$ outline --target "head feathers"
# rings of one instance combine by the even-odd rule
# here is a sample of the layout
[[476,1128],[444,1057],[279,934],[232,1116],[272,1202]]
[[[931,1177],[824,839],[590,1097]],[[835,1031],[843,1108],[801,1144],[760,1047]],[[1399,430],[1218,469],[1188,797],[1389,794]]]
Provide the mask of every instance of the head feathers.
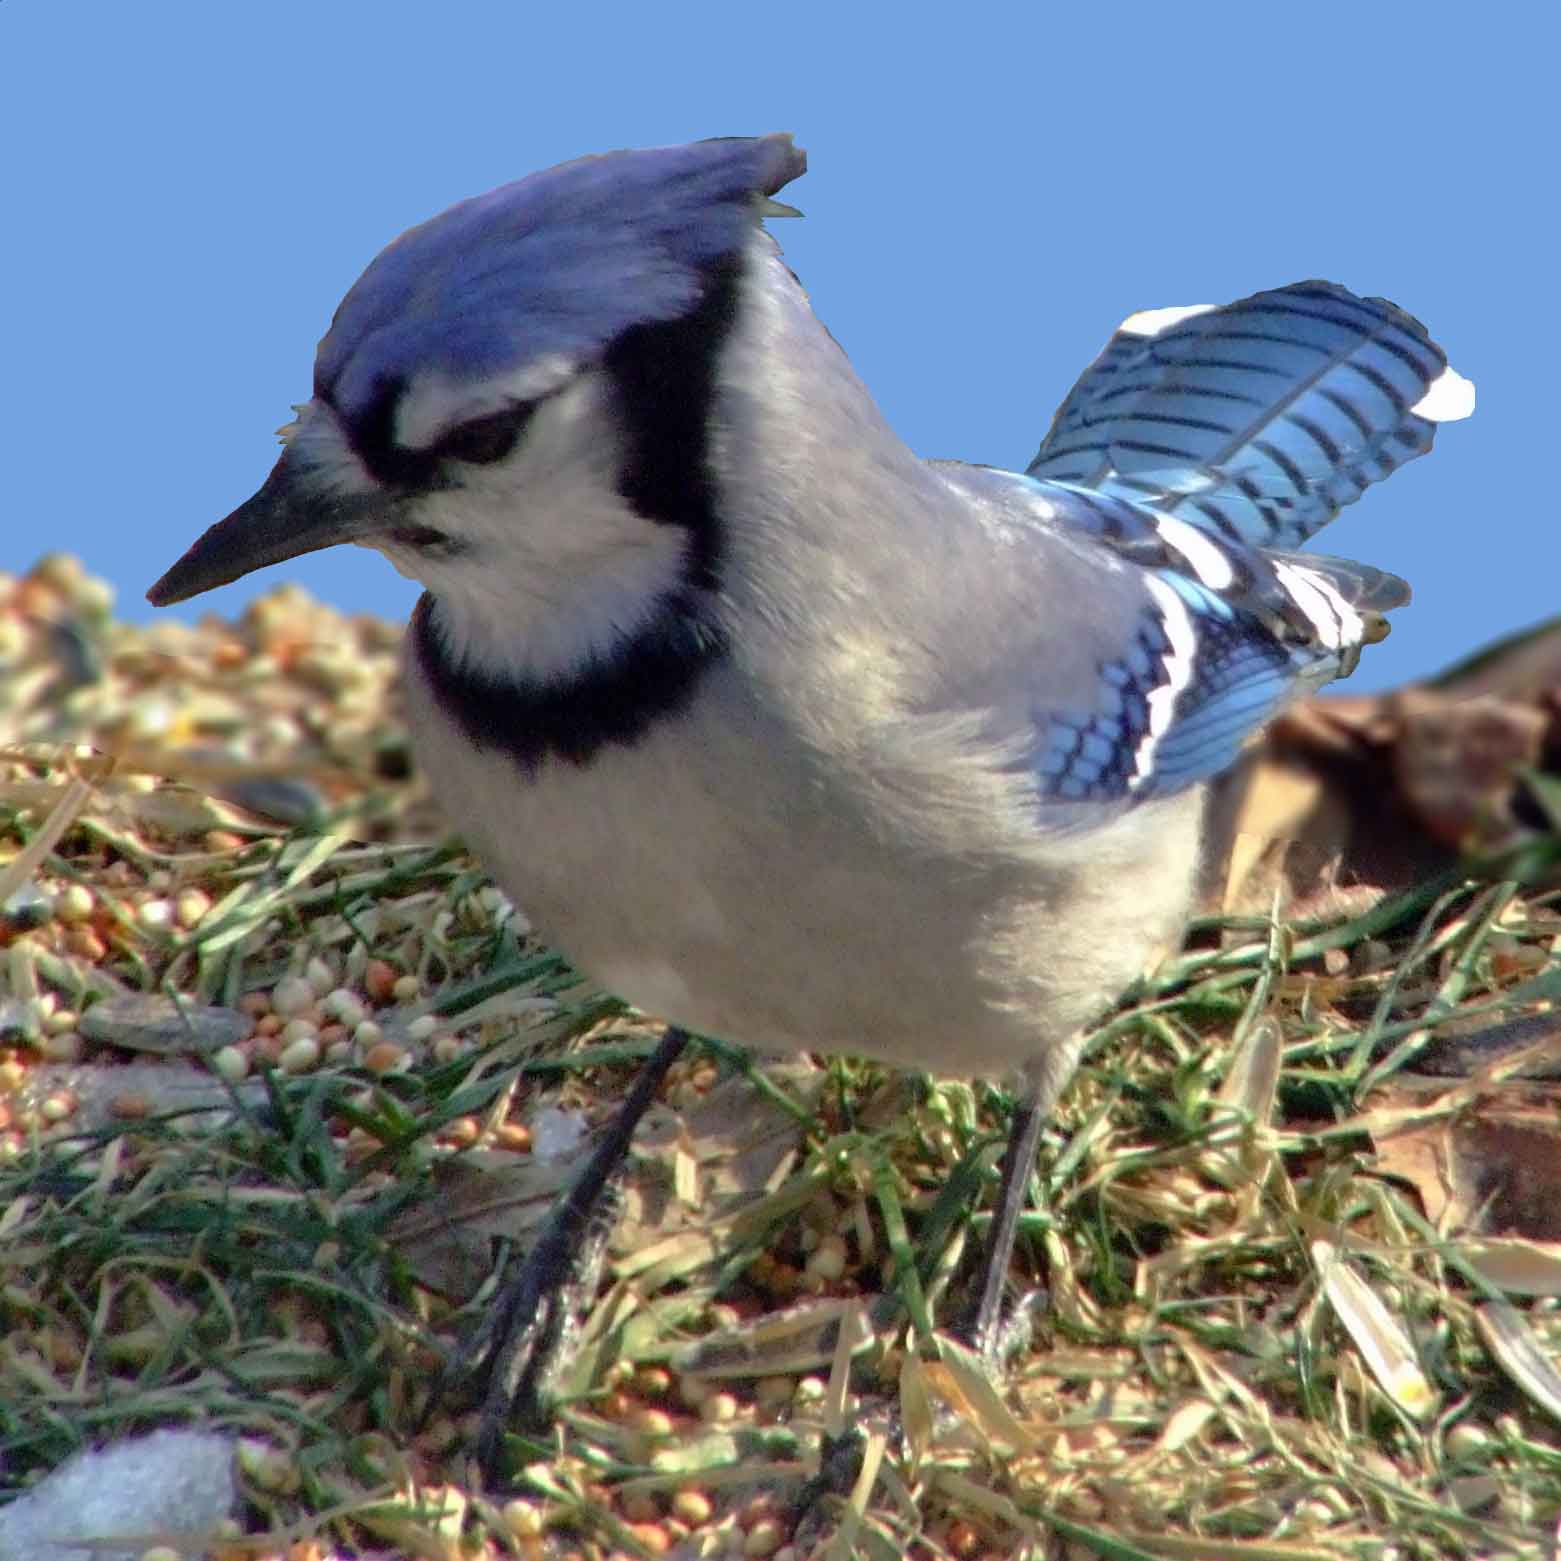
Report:
[[315,391],[351,423],[393,386],[423,374],[470,382],[549,363],[557,380],[592,359],[629,326],[672,320],[692,309],[702,296],[706,268],[741,247],[762,214],[761,202],[805,170],[805,156],[786,135],[704,141],[677,147],[621,151],[577,159],[469,199],[400,236],[375,259],[345,297],[317,354]]

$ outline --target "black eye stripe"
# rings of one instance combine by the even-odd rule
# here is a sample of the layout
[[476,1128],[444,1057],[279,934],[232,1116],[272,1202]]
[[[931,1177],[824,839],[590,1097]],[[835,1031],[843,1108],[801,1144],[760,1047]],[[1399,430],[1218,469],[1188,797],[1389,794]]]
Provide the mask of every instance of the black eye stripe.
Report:
[[[519,403],[449,429],[432,447],[413,451],[396,444],[394,430],[397,410],[407,389],[403,380],[396,378],[383,381],[371,402],[353,418],[341,418],[349,442],[370,473],[381,482],[406,490],[425,490],[445,486],[449,478],[441,476],[441,463],[446,460],[488,465],[510,454],[539,403]],[[331,405],[328,386],[319,391],[322,400]]]
[[425,452],[430,458],[455,460],[473,464],[493,464],[509,455],[536,409],[536,403],[524,403],[462,424],[448,431]]

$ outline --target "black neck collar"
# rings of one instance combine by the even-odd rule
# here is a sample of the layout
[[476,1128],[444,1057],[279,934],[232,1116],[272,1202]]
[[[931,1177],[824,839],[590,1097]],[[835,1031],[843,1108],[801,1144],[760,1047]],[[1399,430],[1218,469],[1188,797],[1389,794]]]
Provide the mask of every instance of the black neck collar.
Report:
[[528,773],[535,773],[546,759],[557,758],[583,767],[608,745],[634,745],[662,720],[672,717],[687,705],[704,674],[726,654],[725,637],[716,625],[706,621],[694,593],[680,589],[664,597],[639,630],[567,677],[545,679],[497,674],[456,661],[434,621],[432,597],[426,594],[417,603],[409,628],[411,655],[441,709],[475,746],[505,752]]

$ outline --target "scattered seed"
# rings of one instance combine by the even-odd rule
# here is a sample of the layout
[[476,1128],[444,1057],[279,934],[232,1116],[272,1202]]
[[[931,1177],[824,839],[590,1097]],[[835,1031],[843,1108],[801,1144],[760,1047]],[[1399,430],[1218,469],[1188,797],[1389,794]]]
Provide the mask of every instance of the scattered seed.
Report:
[[78,1103],[76,1097],[68,1092],[59,1092],[45,1097],[39,1105],[39,1114],[46,1123],[59,1123],[74,1114]]
[[1477,1424],[1469,1421],[1462,1421],[1450,1428],[1445,1437],[1445,1445],[1449,1453],[1460,1459],[1483,1458],[1488,1456],[1492,1439],[1488,1431]]
[[672,1374],[663,1366],[650,1364],[637,1367],[633,1376],[634,1390],[645,1397],[664,1397],[671,1391],[673,1384]]
[[671,1505],[673,1515],[694,1528],[702,1527],[710,1521],[713,1514],[713,1505],[708,1496],[696,1489],[683,1489],[674,1494]]
[[413,1001],[421,994],[421,983],[415,975],[407,974],[398,977],[393,981],[391,991],[396,1002],[405,1003]]
[[848,1255],[845,1240],[834,1234],[822,1236],[816,1249],[810,1254],[806,1262],[806,1272],[826,1282],[837,1282],[845,1273]]
[[779,1522],[773,1518],[763,1518],[748,1531],[742,1553],[746,1557],[760,1558],[773,1556],[780,1548],[786,1536]]
[[218,1049],[212,1056],[211,1063],[216,1072],[230,1083],[237,1083],[246,1077],[250,1070],[249,1058],[239,1046],[229,1045]]
[[326,1014],[349,1028],[353,1028],[366,1020],[366,1011],[362,1002],[355,993],[345,988],[337,987],[328,992],[321,1001],[321,1008]]
[[631,1522],[625,1525],[628,1532],[645,1550],[654,1555],[664,1555],[670,1551],[672,1544],[671,1538],[659,1524]]
[[284,1046],[279,1055],[278,1062],[283,1071],[290,1074],[298,1074],[313,1070],[320,1060],[321,1050],[318,1040],[312,1035],[305,1035]]
[[273,1012],[286,1018],[299,1014],[313,1007],[316,993],[310,982],[301,976],[291,975],[278,980],[271,994],[270,1004]]
[[708,1423],[717,1424],[731,1421],[737,1416],[740,1406],[734,1395],[724,1392],[713,1392],[704,1397],[697,1407],[702,1420]]
[[395,968],[383,959],[371,958],[364,964],[363,977],[364,990],[372,1002],[378,1005],[388,1003],[393,998],[395,982],[398,978]]
[[107,956],[107,946],[99,935],[89,926],[77,925],[68,929],[63,940],[66,951],[90,963],[100,963]]
[[55,905],[55,915],[61,921],[67,923],[81,923],[91,916],[95,907],[95,898],[91,890],[80,884],[70,884],[60,894]]
[[544,1533],[544,1523],[541,1510],[532,1502],[517,1498],[506,1503],[501,1510],[501,1516],[506,1526],[517,1539],[539,1538]]
[[497,1147],[516,1153],[525,1153],[531,1149],[531,1134],[529,1128],[523,1123],[505,1121],[496,1130],[494,1136]]
[[363,1065],[374,1073],[381,1074],[392,1072],[404,1067],[410,1062],[410,1054],[392,1042],[382,1041],[368,1049],[363,1058]]
[[481,1135],[480,1124],[473,1118],[468,1116],[454,1119],[445,1126],[441,1135],[445,1141],[457,1147],[466,1147],[477,1142]]
[[664,1411],[650,1406],[641,1406],[630,1418],[631,1427],[645,1436],[658,1439],[670,1437],[676,1428],[671,1416]]

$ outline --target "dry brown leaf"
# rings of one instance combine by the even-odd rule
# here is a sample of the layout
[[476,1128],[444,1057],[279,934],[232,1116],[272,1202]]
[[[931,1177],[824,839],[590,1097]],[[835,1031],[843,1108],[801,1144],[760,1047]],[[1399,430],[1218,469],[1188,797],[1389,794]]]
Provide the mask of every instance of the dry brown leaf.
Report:
[[1306,701],[1281,716],[1214,787],[1209,809],[1203,897],[1206,910],[1228,914],[1267,914],[1277,894],[1287,916],[1358,912],[1381,894],[1402,889],[1451,863],[1462,850],[1494,851],[1514,844],[1535,827],[1523,809],[1521,776],[1526,767],[1561,769],[1561,619],[1493,648],[1427,685],[1413,685],[1382,696],[1326,697]]
[[[1541,1084],[1513,1081],[1503,1088],[1475,1083],[1435,1097],[1455,1108],[1439,1115],[1427,1109],[1428,1099],[1399,1089],[1381,1091],[1370,1100],[1368,1116],[1385,1126],[1373,1132],[1381,1168],[1410,1182],[1418,1191],[1430,1221],[1451,1233],[1518,1236],[1537,1241],[1561,1241],[1561,1089]],[[1417,1102],[1421,1109],[1391,1128],[1396,1102]]]
[[1453,1250],[1480,1273],[1487,1281],[1510,1294],[1536,1296],[1561,1296],[1561,1244],[1533,1242],[1517,1238],[1488,1237],[1462,1240],[1453,1244]]

